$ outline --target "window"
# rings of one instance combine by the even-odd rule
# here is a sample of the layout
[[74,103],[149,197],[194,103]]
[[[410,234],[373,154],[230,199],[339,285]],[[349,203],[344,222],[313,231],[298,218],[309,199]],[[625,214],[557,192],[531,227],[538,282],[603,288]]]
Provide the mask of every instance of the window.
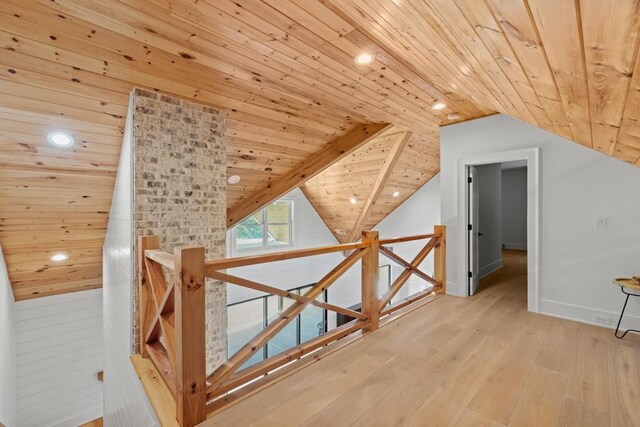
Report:
[[[227,310],[227,341],[228,357],[230,357],[292,304],[292,300],[274,295],[268,295],[228,305]],[[241,368],[246,368],[267,358],[281,353],[293,347],[327,332],[327,310],[309,304],[301,313],[276,335],[259,351],[254,354]],[[311,289],[313,285],[308,285],[303,287],[291,289],[288,291],[302,296]],[[316,298],[320,301],[327,302],[328,293],[326,290]]]
[[234,229],[235,249],[240,251],[244,250],[261,249],[289,246],[293,244],[293,201],[289,200],[278,200],[260,211],[250,216],[237,225]]

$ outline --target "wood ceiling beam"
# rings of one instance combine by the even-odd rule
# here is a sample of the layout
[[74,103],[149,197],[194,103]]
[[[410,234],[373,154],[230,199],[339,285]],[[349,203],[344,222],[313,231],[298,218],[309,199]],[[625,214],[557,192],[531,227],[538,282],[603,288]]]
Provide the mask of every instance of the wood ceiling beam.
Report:
[[411,136],[411,132],[406,131],[398,134],[380,170],[369,195],[349,235],[348,242],[359,240],[363,226],[369,217],[375,202],[378,198],[384,186],[395,166],[402,152]]
[[345,136],[338,139],[319,152],[313,155],[293,169],[270,183],[267,187],[260,190],[234,207],[227,210],[227,227],[232,227],[253,213],[263,208],[273,201],[283,196],[295,188],[298,187],[330,166],[348,155],[360,147],[391,128],[392,124],[365,124],[358,127]]

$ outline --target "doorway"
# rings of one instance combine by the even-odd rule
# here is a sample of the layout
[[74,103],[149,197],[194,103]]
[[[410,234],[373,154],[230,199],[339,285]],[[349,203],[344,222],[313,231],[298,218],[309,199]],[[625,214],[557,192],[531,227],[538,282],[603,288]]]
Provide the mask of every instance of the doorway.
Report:
[[469,206],[472,196],[468,181],[470,166],[476,167],[484,165],[517,161],[526,162],[527,170],[527,247],[526,254],[527,310],[534,312],[539,312],[540,284],[540,170],[540,158],[541,148],[536,148],[480,154],[458,160],[457,175],[457,210],[460,214],[456,216],[455,223],[456,232],[451,233],[455,243],[454,253],[456,261],[451,270],[452,275],[457,280],[449,285],[452,294],[470,297],[469,281],[470,261],[473,262],[473,258],[469,256],[473,244],[472,240],[473,236],[468,230],[470,222],[469,216],[470,212]]
[[468,166],[467,216],[469,220],[468,227],[468,258],[467,262],[469,267],[467,289],[468,295],[472,296],[490,286],[497,286],[501,281],[496,279],[496,272],[506,266],[511,273],[517,275],[519,280],[513,280],[509,283],[522,286],[526,294],[527,246],[527,161],[514,161]]

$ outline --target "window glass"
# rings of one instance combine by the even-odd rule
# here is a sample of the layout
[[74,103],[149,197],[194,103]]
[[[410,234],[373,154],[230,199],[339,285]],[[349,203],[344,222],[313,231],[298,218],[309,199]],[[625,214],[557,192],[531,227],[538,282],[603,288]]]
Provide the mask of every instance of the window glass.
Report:
[[244,220],[234,228],[235,243],[237,250],[244,250],[268,248],[293,245],[293,201],[289,200],[280,200],[271,204],[262,210]]
[[242,221],[235,229],[236,241],[236,247],[239,249],[244,249],[259,248],[263,246],[264,234],[264,228],[262,212],[258,212]]
[[[277,334],[269,341],[267,349],[267,357],[275,356],[297,345],[298,341],[297,334],[298,317],[289,323]],[[267,314],[269,323],[278,318],[282,313],[285,310],[293,304],[293,300],[292,300],[278,296],[272,295],[267,298]]]
[[[227,318],[228,324],[228,355],[229,357],[236,353],[239,349],[258,334],[264,327],[264,302],[262,298],[246,301],[242,303],[228,306]],[[255,353],[242,367],[247,367],[264,359],[264,353],[262,349]]]
[[290,224],[268,224],[268,237],[267,246],[272,247],[292,244],[291,243]]
[[[305,342],[324,334],[325,330],[325,310],[316,306],[309,305],[304,309],[300,315],[300,328],[301,342]],[[318,296],[317,301],[324,301],[324,296]]]
[[[228,358],[264,329],[264,325],[272,322],[294,303],[292,299],[269,295],[237,303],[227,306],[227,322]],[[326,310],[315,306],[307,306],[302,312],[277,334],[261,349],[242,365],[243,369],[263,360],[266,357],[271,357],[325,333],[326,329]],[[303,296],[313,285],[309,285],[304,287],[291,289],[289,291]],[[316,300],[326,302],[327,298],[326,290]]]

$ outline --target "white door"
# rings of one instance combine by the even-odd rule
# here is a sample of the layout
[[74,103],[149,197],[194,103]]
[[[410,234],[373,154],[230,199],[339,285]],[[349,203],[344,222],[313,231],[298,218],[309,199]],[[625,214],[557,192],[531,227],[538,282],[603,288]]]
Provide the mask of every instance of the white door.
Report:
[[469,246],[468,250],[469,258],[468,262],[469,270],[468,278],[469,294],[471,296],[475,294],[478,288],[479,282],[479,232],[478,228],[479,224],[479,175],[476,167],[470,165],[468,176],[468,218],[469,222],[468,227],[468,242]]

